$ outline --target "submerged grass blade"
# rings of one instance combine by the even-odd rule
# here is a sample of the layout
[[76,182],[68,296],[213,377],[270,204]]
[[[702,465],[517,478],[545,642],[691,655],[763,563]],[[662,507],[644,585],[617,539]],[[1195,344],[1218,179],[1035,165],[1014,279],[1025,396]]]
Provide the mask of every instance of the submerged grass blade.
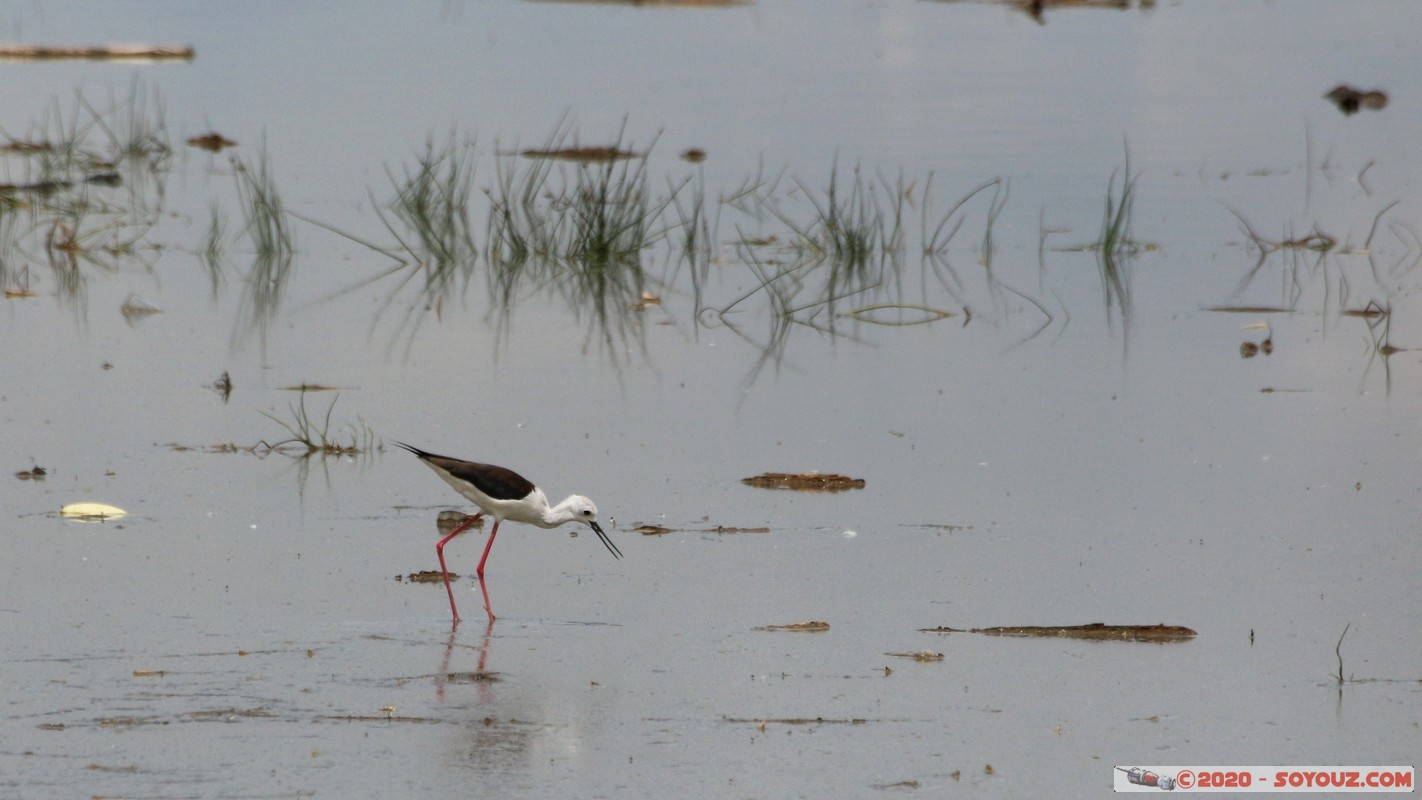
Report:
[[407,170],[402,181],[390,176],[397,194],[388,207],[418,240],[418,249],[407,247],[408,255],[427,270],[426,289],[433,294],[439,294],[452,283],[456,275],[467,276],[474,266],[477,251],[469,220],[469,209],[475,170],[474,146],[472,142],[457,146],[451,143],[438,151],[429,139],[413,170]]
[[203,247],[199,255],[208,272],[212,290],[213,300],[217,298],[219,287],[222,282],[225,259],[224,256],[227,245],[226,228],[227,224],[218,206],[214,204],[210,210],[210,221]]
[[[662,198],[654,198],[648,187],[646,159],[656,140],[640,148],[625,144],[625,131],[620,129],[612,146],[591,148],[569,146],[571,128],[562,123],[541,148],[508,152],[497,156],[494,185],[488,190],[489,208],[484,255],[494,312],[506,329],[514,300],[524,291],[549,290],[562,297],[577,316],[590,321],[589,341],[600,341],[609,352],[624,353],[639,329],[644,315],[637,312],[648,280],[642,265],[643,251],[668,240],[671,231],[682,230],[687,237],[683,253],[694,250],[696,230],[704,230],[704,218],[667,223],[662,220],[686,181]],[[626,154],[616,158],[575,159],[551,157],[547,154],[584,152]]]
[[1135,187],[1138,176],[1131,173],[1128,150],[1117,197],[1117,175],[1114,171],[1109,179],[1099,240],[1094,246],[1108,322],[1119,319],[1123,330],[1123,347],[1129,347],[1130,329],[1133,308],[1130,271],[1135,257],[1143,247],[1132,236],[1132,222],[1135,199]]
[[474,142],[456,144],[452,133],[448,144],[437,148],[432,137],[427,139],[424,150],[417,155],[415,165],[398,178],[386,169],[396,194],[385,206],[397,222],[393,222],[376,206],[382,223],[399,245],[394,248],[379,248],[365,242],[360,243],[399,262],[376,279],[397,276],[394,286],[376,314],[377,321],[398,298],[406,286],[414,283],[419,286],[420,300],[409,305],[401,328],[408,328],[411,343],[425,312],[440,313],[448,297],[466,287],[476,265],[478,252],[470,222],[470,210],[476,162]]
[[337,438],[331,434],[331,417],[335,406],[339,399],[339,393],[334,397],[319,422],[312,418],[305,405],[306,391],[303,387],[296,405],[289,407],[291,419],[287,420],[265,411],[258,412],[287,430],[288,438],[274,443],[262,442],[260,446],[266,451],[286,451],[297,450],[297,454],[304,456],[317,455],[353,455],[368,451],[374,444],[374,432],[363,422],[347,423],[348,438]]
[[280,195],[270,174],[268,156],[263,152],[253,167],[237,159],[233,159],[233,170],[236,177],[239,200],[245,222],[243,232],[250,240],[258,257],[276,260],[288,260],[293,248],[293,240]]
[[242,301],[245,313],[239,314],[239,318],[246,317],[246,327],[257,329],[264,345],[267,328],[279,307],[294,261],[294,243],[280,195],[270,174],[268,159],[264,151],[252,167],[234,158],[233,165],[240,205],[244,219],[243,233],[254,247],[254,259],[246,278]]

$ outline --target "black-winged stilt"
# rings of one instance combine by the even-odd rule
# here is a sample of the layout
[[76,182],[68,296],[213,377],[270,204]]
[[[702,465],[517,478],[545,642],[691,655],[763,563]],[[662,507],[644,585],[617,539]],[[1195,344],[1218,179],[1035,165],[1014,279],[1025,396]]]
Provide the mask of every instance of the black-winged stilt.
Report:
[[[570,522],[587,524],[616,558],[623,556],[599,525],[596,505],[589,499],[579,495],[572,495],[551,507],[544,492],[529,480],[507,468],[436,455],[404,443],[394,442],[398,446],[411,452],[460,494],[478,506],[480,511],[462,523],[437,543],[436,548],[455,623],[460,621],[443,554],[443,546],[487,513],[495,521],[476,571],[482,583],[486,562],[501,523],[505,519],[551,529]],[[485,593],[486,610],[491,620],[495,619]]]

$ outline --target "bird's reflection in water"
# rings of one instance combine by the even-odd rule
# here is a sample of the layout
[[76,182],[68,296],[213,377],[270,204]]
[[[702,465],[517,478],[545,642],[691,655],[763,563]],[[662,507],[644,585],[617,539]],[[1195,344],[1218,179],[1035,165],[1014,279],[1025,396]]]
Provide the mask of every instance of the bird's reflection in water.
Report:
[[[453,622],[444,652],[438,669],[435,674],[436,698],[442,702],[445,698],[446,686],[451,683],[476,683],[479,688],[479,700],[486,702],[492,701],[491,684],[498,680],[497,674],[486,670],[491,647],[494,617],[490,614],[483,636],[482,641],[478,647],[479,657],[476,672],[451,672],[452,657],[455,649],[459,625],[458,619]],[[479,581],[486,608],[489,607],[488,590],[484,579],[480,576]]]

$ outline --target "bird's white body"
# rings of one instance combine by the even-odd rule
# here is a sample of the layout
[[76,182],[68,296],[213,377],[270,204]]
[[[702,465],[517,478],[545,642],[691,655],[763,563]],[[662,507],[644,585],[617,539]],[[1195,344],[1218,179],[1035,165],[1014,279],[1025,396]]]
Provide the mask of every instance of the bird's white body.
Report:
[[588,498],[578,495],[571,495],[555,506],[550,505],[544,492],[536,486],[525,496],[515,499],[498,499],[486,494],[469,482],[456,477],[447,470],[434,463],[426,461],[433,471],[460,494],[480,508],[482,512],[497,519],[530,524],[549,530],[570,522],[596,521],[598,512],[594,503]]

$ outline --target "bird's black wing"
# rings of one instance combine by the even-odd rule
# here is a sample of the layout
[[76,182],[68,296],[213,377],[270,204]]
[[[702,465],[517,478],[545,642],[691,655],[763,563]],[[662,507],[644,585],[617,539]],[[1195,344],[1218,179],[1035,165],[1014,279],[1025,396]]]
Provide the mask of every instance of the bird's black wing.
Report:
[[533,483],[512,470],[499,466],[479,463],[433,454],[402,442],[393,442],[398,446],[409,451],[422,460],[457,479],[467,482],[489,497],[498,500],[517,500],[526,497],[536,488]]

